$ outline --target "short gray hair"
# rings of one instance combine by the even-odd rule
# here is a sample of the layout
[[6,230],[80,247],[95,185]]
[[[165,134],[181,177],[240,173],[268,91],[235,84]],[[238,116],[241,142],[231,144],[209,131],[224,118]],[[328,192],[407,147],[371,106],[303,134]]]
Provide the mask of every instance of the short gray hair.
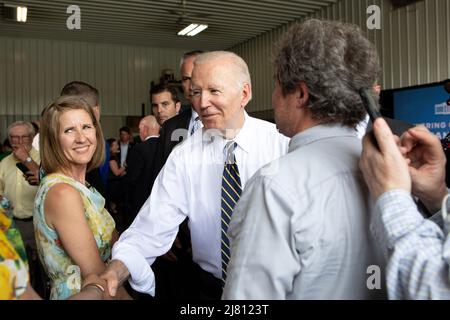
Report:
[[33,126],[30,122],[26,121],[16,121],[9,125],[7,129],[7,134],[9,138],[10,136],[10,132],[12,129],[13,128],[19,126],[23,126],[27,127],[29,135],[32,136],[36,135],[35,134],[35,130]]
[[194,63],[194,67],[201,64],[208,62],[214,61],[220,59],[226,59],[231,62],[231,66],[235,68],[237,80],[237,84],[239,89],[243,87],[247,82],[251,88],[251,79],[249,70],[247,65],[245,61],[241,57],[236,54],[232,52],[226,51],[212,51],[201,54],[195,59]]
[[325,21],[314,19],[310,19],[300,23],[295,23],[286,33],[277,46],[273,61],[275,76],[282,90],[283,95],[293,92],[301,80],[306,83],[309,93],[309,109],[313,118],[321,123],[339,123],[354,128],[364,117],[366,113],[359,93],[360,88],[373,88],[379,73],[379,60],[377,52],[373,44],[365,37],[357,26],[334,21]]
[[197,56],[205,52],[206,51],[200,50],[192,50],[194,51],[185,52],[180,60],[179,68],[181,69],[182,66],[186,59]]

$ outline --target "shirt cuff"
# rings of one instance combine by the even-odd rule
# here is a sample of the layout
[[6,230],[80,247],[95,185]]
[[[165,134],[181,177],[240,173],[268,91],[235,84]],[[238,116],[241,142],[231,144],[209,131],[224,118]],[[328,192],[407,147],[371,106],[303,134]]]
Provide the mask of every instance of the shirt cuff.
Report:
[[372,231],[375,237],[383,242],[389,249],[393,248],[398,239],[418,227],[422,223],[424,219],[418,210],[416,205],[411,195],[406,191],[401,189],[397,189],[383,193],[377,200],[375,206],[375,212],[372,223]]
[[137,251],[131,246],[125,243],[118,242],[113,246],[112,253],[112,260],[119,260],[124,263],[128,270],[130,274],[129,282],[134,290],[154,296],[155,292],[155,287],[154,274],[150,266],[144,257]]

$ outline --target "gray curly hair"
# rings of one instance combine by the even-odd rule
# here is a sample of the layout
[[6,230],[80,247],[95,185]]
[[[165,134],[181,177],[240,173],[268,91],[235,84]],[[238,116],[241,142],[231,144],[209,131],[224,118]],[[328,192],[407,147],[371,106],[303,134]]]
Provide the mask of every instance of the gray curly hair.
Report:
[[[379,71],[379,60],[377,52],[373,44],[365,38],[358,26],[334,21],[325,21],[314,19],[310,19],[300,23],[296,23],[289,29],[277,45],[273,60],[275,76],[280,85],[283,95],[293,92],[300,81],[305,81],[309,91],[309,109],[313,118],[321,123],[339,123],[354,128],[364,117],[366,113],[359,94],[359,89],[364,88],[372,89],[378,77]],[[376,92],[372,93],[376,98]]]

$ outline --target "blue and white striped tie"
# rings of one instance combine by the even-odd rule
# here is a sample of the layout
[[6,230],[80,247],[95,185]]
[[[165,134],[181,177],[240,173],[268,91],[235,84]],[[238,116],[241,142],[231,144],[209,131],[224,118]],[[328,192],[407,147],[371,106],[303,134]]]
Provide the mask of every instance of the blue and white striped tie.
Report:
[[190,135],[193,135],[195,131],[196,131],[200,128],[202,124],[201,123],[199,116],[197,116],[194,120],[190,133]]
[[224,285],[225,283],[227,274],[226,272],[230,257],[230,248],[229,239],[227,233],[233,210],[242,192],[240,176],[237,164],[235,158],[234,151],[237,145],[234,141],[232,141],[227,143],[226,148],[226,161],[224,165],[222,180],[221,214],[221,245],[222,267],[222,280]]

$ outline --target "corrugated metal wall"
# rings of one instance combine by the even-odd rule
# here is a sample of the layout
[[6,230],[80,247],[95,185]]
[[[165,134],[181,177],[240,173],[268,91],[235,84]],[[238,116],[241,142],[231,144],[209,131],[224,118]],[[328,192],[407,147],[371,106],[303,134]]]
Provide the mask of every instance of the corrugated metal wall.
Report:
[[[391,5],[389,0],[342,0],[337,3],[312,15],[314,17],[349,22],[357,24],[366,32],[368,37],[376,46],[382,62],[383,72],[381,81],[384,89],[398,88],[441,81],[450,78],[450,0],[426,0],[420,1],[415,4],[394,10]],[[255,112],[271,109],[271,95],[273,87],[273,80],[270,59],[273,45],[282,33],[288,29],[284,26],[231,48],[248,62],[253,82],[253,100],[246,110]],[[381,8],[381,30],[367,30],[366,21],[369,16],[366,12],[367,7],[374,4]]]
[[4,138],[7,125],[15,120],[22,119],[31,120],[37,118],[43,107],[57,97],[64,84],[73,80],[83,80],[93,85],[100,90],[103,119],[113,123],[123,123],[123,115],[141,115],[141,104],[145,103],[147,112],[150,112],[148,92],[151,81],[158,82],[162,70],[168,68],[174,71],[177,79],[179,79],[179,61],[184,49],[168,49],[76,42],[35,39],[18,39],[6,37],[0,37],[0,137]]

